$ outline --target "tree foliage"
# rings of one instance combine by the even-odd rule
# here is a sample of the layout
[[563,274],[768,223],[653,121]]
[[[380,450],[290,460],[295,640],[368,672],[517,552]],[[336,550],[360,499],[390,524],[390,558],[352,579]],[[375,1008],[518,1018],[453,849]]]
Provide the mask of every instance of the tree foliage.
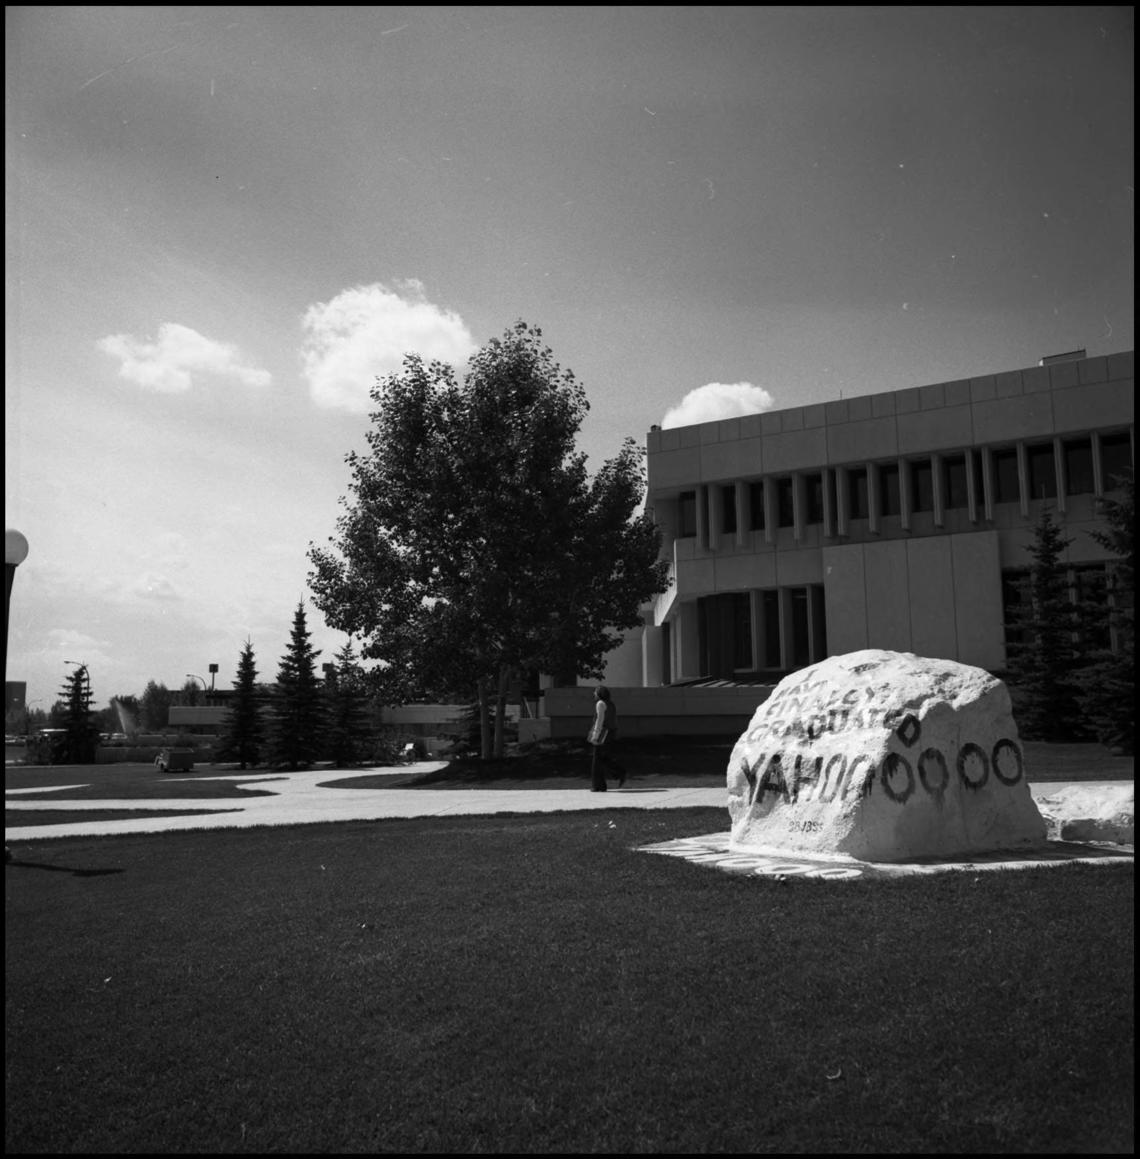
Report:
[[310,646],[303,600],[295,612],[288,647],[279,664],[277,680],[272,699],[272,713],[270,725],[270,756],[274,764],[287,766],[291,769],[310,765],[320,757],[324,734],[324,707],[322,691],[316,673],[316,658],[321,653]]
[[334,666],[330,669],[326,683],[328,722],[328,751],[335,767],[348,767],[359,763],[368,757],[372,732],[369,708],[371,697],[364,671],[360,665],[350,638],[336,655]]
[[175,694],[163,684],[150,680],[146,685],[139,704],[139,721],[142,729],[152,733],[165,732],[169,722],[169,710],[175,699]]
[[87,667],[83,665],[70,673],[61,691],[66,713],[62,726],[65,730],[56,743],[54,759],[63,763],[86,764],[94,763],[99,739],[99,727],[92,708],[92,691]]
[[217,750],[217,757],[222,760],[238,761],[243,771],[247,766],[256,767],[261,760],[264,742],[264,732],[262,714],[262,697],[256,682],[257,672],[252,642],[247,639],[239,658],[236,678],[233,683],[234,692],[222,737]]
[[1105,522],[1104,528],[1091,532],[1094,539],[1113,556],[1107,579],[1107,611],[1111,645],[1095,653],[1078,678],[1080,707],[1100,741],[1128,753],[1134,752],[1135,692],[1134,607],[1135,543],[1134,473],[1130,471],[1114,480],[1115,490],[1100,501],[1100,513]]
[[667,585],[658,531],[649,516],[635,514],[645,489],[641,454],[632,439],[591,478],[574,442],[589,405],[573,374],[558,366],[537,329],[520,322],[474,355],[461,385],[450,366],[408,355],[403,372],[376,383],[367,454],[349,454],[351,496],[327,550],[310,546],[310,587],[329,625],[364,639],[363,658],[380,661],[374,680],[390,704],[422,698],[477,700],[484,723],[483,756],[490,755],[486,708],[518,670],[536,670],[567,676],[598,676],[605,653],[620,641],[617,633],[638,625],[640,606]]
[[1079,610],[1072,601],[1065,552],[1072,539],[1064,537],[1048,508],[1043,510],[1034,531],[1034,542],[1026,549],[1032,561],[1022,594],[1022,603],[1011,622],[1016,634],[1007,644],[1010,682],[1016,687],[1019,729],[1027,739],[1050,741],[1072,739],[1078,716],[1074,674],[1083,661],[1081,646],[1081,619]]

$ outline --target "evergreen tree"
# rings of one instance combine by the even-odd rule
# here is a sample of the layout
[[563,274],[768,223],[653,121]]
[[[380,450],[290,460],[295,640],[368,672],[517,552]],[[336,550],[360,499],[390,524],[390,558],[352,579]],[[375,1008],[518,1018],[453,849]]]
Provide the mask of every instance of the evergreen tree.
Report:
[[1100,501],[1100,512],[1107,526],[1090,533],[1092,537],[1114,557],[1107,574],[1107,618],[1110,635],[1109,646],[1098,650],[1078,677],[1079,703],[1089,725],[1099,740],[1130,755],[1134,750],[1135,689],[1134,618],[1135,513],[1134,506],[1134,475],[1131,470],[1113,480],[1116,490]]
[[272,761],[278,765],[287,765],[291,769],[310,765],[320,757],[325,730],[324,725],[325,706],[314,663],[320,652],[310,647],[303,600],[295,612],[289,647],[280,662],[272,704],[273,713],[270,728],[270,749]]
[[1027,739],[1049,741],[1071,739],[1080,732],[1075,675],[1083,659],[1080,644],[1081,614],[1070,598],[1070,584],[1064,552],[1073,539],[1065,538],[1046,507],[1035,528],[1033,544],[1026,549],[1032,560],[1022,595],[1022,603],[1012,619],[1013,637],[1007,644],[1009,679],[1014,691],[1020,733]]
[[216,751],[219,759],[239,762],[241,769],[257,766],[261,759],[263,743],[263,731],[261,697],[256,684],[257,670],[251,641],[247,640],[239,659],[236,679],[233,683],[235,692],[226,722],[226,730]]
[[54,759],[62,763],[89,764],[94,763],[99,737],[98,725],[91,707],[92,695],[88,671],[85,665],[77,668],[69,675],[61,692],[66,709],[63,726],[66,730],[58,740]]
[[326,687],[328,707],[328,748],[335,768],[352,766],[367,758],[372,734],[369,706],[371,697],[364,673],[358,661],[350,638],[335,658],[335,665],[330,669]]

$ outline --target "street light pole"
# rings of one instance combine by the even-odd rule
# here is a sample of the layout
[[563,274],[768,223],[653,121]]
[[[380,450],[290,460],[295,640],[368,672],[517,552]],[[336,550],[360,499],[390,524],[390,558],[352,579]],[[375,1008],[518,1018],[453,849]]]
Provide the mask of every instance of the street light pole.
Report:
[[22,533],[13,528],[6,528],[5,535],[6,601],[5,622],[5,640],[4,653],[6,682],[6,665],[10,603],[16,569],[27,557],[29,549],[27,540]]

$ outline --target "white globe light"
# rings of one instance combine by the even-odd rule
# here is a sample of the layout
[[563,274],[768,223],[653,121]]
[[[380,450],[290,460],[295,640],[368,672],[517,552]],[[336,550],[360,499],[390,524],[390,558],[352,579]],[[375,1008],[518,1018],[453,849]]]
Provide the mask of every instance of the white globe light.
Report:
[[5,564],[16,566],[20,564],[27,558],[29,547],[27,540],[23,534],[14,528],[7,528],[5,532]]

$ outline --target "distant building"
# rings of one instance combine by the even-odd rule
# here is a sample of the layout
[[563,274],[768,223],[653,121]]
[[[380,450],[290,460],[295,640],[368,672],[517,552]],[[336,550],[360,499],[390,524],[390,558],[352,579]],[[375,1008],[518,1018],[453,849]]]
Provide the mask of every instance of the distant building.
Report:
[[1039,514],[1047,506],[1072,542],[1067,554],[1074,594],[1092,572],[1105,570],[1109,557],[1088,532],[1099,524],[1096,501],[1110,489],[1113,476],[1134,464],[1134,352],[1089,358],[1078,351],[1043,359],[1036,367],[648,433],[648,505],[662,528],[673,586],[653,603],[645,626],[613,654],[609,682],[655,686],[704,679],[725,682],[767,682],[827,656],[872,647],[950,658],[998,672],[1007,666],[1007,632]]
[[22,714],[26,711],[26,681],[5,681],[5,712],[6,716],[11,713]]

